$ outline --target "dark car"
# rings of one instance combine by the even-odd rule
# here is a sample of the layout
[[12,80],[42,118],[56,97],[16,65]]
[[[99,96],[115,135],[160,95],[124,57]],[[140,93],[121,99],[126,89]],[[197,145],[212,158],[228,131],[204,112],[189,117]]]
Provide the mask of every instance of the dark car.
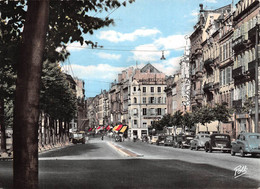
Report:
[[166,136],[164,142],[164,146],[173,146],[174,140],[174,136],[170,135],[168,136]]
[[156,145],[164,144],[165,136],[158,136],[158,138],[156,142]]
[[71,139],[73,144],[75,144],[80,143],[85,144],[85,133],[83,132],[76,132],[72,134],[72,138]]
[[226,152],[230,152],[231,148],[231,140],[229,135],[227,134],[211,134],[210,137],[209,142],[208,140],[205,144],[205,152],[219,151]]
[[178,135],[175,137],[175,141],[173,145],[175,147],[182,148],[186,148],[190,147],[190,143],[194,138],[196,136],[192,135]]
[[240,154],[243,158],[246,154],[250,154],[253,156],[257,156],[255,155],[260,154],[260,134],[258,133],[240,133],[237,138],[236,140],[231,143],[231,154],[233,157],[236,153],[240,153]]

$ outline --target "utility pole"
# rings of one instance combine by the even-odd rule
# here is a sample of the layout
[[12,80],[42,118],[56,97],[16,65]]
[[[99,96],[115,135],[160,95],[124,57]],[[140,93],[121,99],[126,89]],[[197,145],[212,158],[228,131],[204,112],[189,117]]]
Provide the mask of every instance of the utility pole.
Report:
[[257,20],[256,25],[256,34],[255,51],[255,56],[256,60],[255,65],[255,133],[257,133],[258,127],[259,113],[257,112],[259,112],[258,108],[259,110],[258,95],[259,97],[258,90],[258,68],[259,62],[258,51],[259,35],[259,24]]

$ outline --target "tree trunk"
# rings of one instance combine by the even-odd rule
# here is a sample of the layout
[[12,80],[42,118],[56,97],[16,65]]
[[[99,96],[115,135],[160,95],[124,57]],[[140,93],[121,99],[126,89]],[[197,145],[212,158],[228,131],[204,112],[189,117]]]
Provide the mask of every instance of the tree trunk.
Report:
[[20,52],[21,56],[18,63],[17,72],[17,78],[14,113],[14,145],[13,176],[14,188],[27,189],[34,189],[38,188],[38,129],[39,107],[40,83],[41,74],[46,37],[49,13],[49,0],[44,0],[40,1],[28,0],[28,9],[26,17],[26,20],[22,37],[22,42]]
[[4,114],[4,101],[2,98],[0,101],[0,120],[1,136],[1,150],[2,152],[6,152],[7,151],[6,146],[6,131],[5,127]]

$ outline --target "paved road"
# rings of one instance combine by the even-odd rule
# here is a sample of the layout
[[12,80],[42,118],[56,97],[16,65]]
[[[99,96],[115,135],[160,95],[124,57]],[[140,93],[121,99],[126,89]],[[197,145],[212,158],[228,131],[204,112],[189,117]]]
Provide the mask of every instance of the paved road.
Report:
[[[154,188],[158,189],[163,188],[258,188],[260,185],[260,180],[253,174],[258,173],[260,158],[249,158],[231,157],[230,154],[214,153],[211,154],[200,151],[195,151],[176,149],[169,147],[151,145],[146,143],[138,142],[135,143],[127,141],[120,143],[116,143],[112,142],[107,138],[103,141],[97,138],[84,145],[81,144],[75,145],[62,149],[41,154],[40,157],[40,188],[91,188],[95,189],[118,188]],[[11,188],[12,168],[12,161],[0,162],[0,188]],[[234,178],[234,167],[240,165],[246,165],[248,169],[246,174],[238,178]],[[136,154],[141,156],[132,156]]]

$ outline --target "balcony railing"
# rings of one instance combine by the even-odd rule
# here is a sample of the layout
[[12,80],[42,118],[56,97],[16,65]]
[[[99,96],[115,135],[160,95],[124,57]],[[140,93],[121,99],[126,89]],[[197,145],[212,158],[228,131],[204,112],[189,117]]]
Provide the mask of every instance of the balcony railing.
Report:
[[232,78],[235,79],[239,79],[244,76],[244,66],[241,66],[237,68],[232,70]]
[[244,49],[246,45],[244,44],[246,44],[246,40],[244,35],[242,35],[232,41],[232,48],[234,51],[238,51]]
[[207,82],[209,83],[204,83],[203,91],[204,90],[206,92],[214,90],[213,85],[214,87],[214,83],[212,82]]

